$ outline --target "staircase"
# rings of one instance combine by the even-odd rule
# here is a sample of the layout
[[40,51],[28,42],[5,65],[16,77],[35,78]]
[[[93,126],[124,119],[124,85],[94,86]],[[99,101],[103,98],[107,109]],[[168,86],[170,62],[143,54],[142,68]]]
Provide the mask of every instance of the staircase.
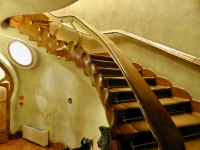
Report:
[[[108,53],[88,53],[80,47],[77,47],[72,41],[68,43],[56,40],[55,36],[49,35],[47,31],[43,31],[37,23],[30,23],[30,19],[25,17],[23,22],[27,22],[22,28],[16,26],[17,23],[11,25],[17,28],[22,32],[29,35],[32,40],[37,41],[39,45],[47,48],[47,52],[55,55],[58,57],[64,57],[68,60],[74,61],[78,67],[80,67],[84,70],[85,74],[91,78],[93,86],[95,87],[98,93],[105,111],[108,122],[111,129],[111,143],[116,142],[118,146],[118,149],[127,150],[135,150],[150,149],[148,150],[158,149],[157,143],[148,124],[145,120],[133,93],[121,71]],[[179,130],[184,141],[187,150],[199,150],[200,148],[200,124],[200,113],[194,112],[191,106],[191,102],[192,98],[188,92],[178,87],[174,87],[166,78],[157,76],[153,71],[144,68],[135,62],[133,64],[167,111]],[[35,34],[30,32],[31,27]],[[41,38],[42,34],[45,36]],[[55,44],[48,44],[53,43]]]
[[[102,85],[103,91],[107,91],[108,97],[104,103],[108,107],[112,108],[114,114],[114,127],[111,129],[112,133],[112,139],[119,141],[122,148],[122,150],[149,149],[157,149],[157,144],[151,132],[148,124],[145,120],[140,109],[138,104],[134,96],[125,79],[118,69],[118,67],[113,65],[114,63],[109,56],[103,56],[100,54],[90,54],[91,62],[95,64],[98,69],[98,73],[102,74],[103,78]],[[191,97],[186,91],[182,89],[177,87],[173,87],[171,83],[165,78],[156,76],[153,72],[147,69],[143,69],[139,64],[133,63],[133,64],[158,98],[164,107],[170,115],[172,119],[175,123],[181,134],[186,144],[189,148],[190,143],[194,142],[198,142],[200,137],[200,114],[193,112],[190,103]],[[200,149],[200,147],[197,148]]]

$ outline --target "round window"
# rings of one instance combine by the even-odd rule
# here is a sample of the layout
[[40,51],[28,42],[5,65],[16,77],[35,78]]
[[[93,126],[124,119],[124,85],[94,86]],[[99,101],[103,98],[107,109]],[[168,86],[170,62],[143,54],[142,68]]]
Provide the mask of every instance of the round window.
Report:
[[22,66],[28,66],[32,64],[33,62],[33,56],[30,50],[26,45],[21,42],[17,41],[13,42],[9,45],[9,53],[12,59],[17,63]]

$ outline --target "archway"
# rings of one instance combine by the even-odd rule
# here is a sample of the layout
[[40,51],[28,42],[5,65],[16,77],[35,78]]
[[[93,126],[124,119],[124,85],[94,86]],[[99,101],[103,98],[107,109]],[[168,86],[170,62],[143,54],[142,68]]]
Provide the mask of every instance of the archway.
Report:
[[10,118],[9,119],[10,113],[10,99],[13,89],[13,80],[9,72],[5,66],[0,62],[0,143],[4,143],[8,141],[9,134]]

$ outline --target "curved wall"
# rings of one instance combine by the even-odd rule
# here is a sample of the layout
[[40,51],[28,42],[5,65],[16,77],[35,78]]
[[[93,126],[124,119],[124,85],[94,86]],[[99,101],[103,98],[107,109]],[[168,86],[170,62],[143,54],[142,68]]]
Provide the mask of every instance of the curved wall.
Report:
[[[97,148],[97,141],[100,136],[99,126],[103,125],[108,126],[107,123],[103,108],[98,95],[90,80],[80,68],[76,68],[74,62],[68,62],[64,59],[57,59],[55,55],[48,54],[44,48],[38,47],[36,42],[30,41],[28,40],[28,36],[20,34],[17,29],[7,28],[0,28],[0,33],[1,55],[4,55],[0,61],[4,63],[14,78],[14,94],[12,95],[10,107],[11,108],[10,115],[10,119],[11,123],[10,128],[10,133],[13,134],[17,131],[22,130],[22,124],[33,124],[49,131],[49,139],[53,142],[58,142],[60,141],[66,144],[71,148],[80,147],[80,142],[83,137],[94,139],[94,147]],[[34,67],[25,68],[21,67],[12,61],[8,53],[8,46],[10,42],[17,39],[19,39],[28,45],[30,49],[34,52],[35,59],[36,61]],[[19,95],[24,95],[23,105],[20,105]],[[72,98],[72,104],[68,103],[68,98]],[[9,65],[6,65],[7,61]]]
[[200,23],[200,4],[199,0],[193,0],[187,1],[185,0],[181,2],[177,1],[153,0],[154,1],[142,0],[126,0],[125,2],[121,0],[101,1],[97,1],[81,0],[63,9],[52,12],[56,15],[74,15],[79,17],[96,28],[101,31],[119,29],[135,34],[148,39],[165,45],[188,53],[196,56],[200,57],[199,45],[200,35],[199,25]]

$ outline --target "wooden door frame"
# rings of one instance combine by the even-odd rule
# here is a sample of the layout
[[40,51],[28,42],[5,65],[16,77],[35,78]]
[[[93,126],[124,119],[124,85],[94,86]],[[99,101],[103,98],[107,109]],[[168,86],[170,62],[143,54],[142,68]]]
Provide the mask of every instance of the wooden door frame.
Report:
[[[6,67],[0,62],[0,66],[4,72],[5,74],[5,76],[1,79],[0,80],[0,84],[4,84],[2,85],[6,84],[5,86],[9,85],[8,86],[7,88],[5,87],[7,90],[7,118],[6,116],[7,120],[7,131],[8,137],[9,139],[10,129],[10,103],[11,95],[13,91],[14,86],[13,79],[10,73]],[[3,82],[7,81],[8,82],[7,84]]]
[[1,136],[0,140],[1,139],[0,143],[4,143],[8,142],[9,138],[10,123],[9,114],[10,110],[9,108],[10,104],[9,100],[10,102],[9,98],[10,100],[9,91],[9,83],[0,83],[0,87],[2,87],[6,89],[6,98],[7,99],[3,100],[3,104],[5,100],[6,106],[6,115],[5,120],[6,118],[6,124],[5,128],[4,128],[1,130],[0,131],[3,136],[3,139]]

